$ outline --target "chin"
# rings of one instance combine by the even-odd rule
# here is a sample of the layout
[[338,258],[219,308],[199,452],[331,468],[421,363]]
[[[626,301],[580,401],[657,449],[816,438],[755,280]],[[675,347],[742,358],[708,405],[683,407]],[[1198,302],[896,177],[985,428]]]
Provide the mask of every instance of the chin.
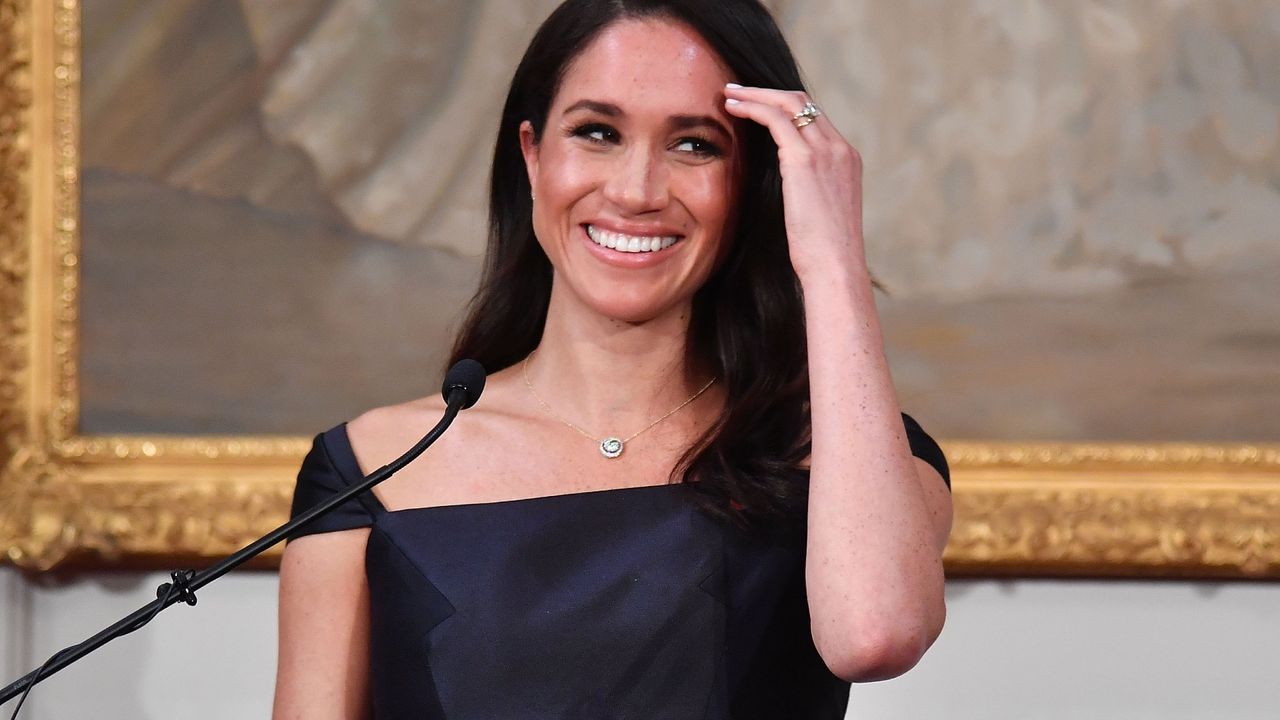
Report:
[[610,295],[591,298],[588,302],[599,314],[616,321],[632,324],[642,324],[670,314],[676,307],[669,297],[657,297],[639,293],[632,295],[621,294],[615,289]]
[[664,306],[659,306],[652,303],[627,303],[614,301],[595,305],[598,311],[602,315],[616,321],[636,325],[646,323],[664,315],[671,308]]

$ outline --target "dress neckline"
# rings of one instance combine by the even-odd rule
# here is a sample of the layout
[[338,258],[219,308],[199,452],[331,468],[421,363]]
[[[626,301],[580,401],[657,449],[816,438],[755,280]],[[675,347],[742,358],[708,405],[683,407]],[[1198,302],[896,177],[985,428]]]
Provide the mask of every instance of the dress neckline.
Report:
[[564,501],[572,499],[589,499],[589,496],[606,496],[634,491],[660,490],[683,487],[683,483],[669,483],[661,485],[646,485],[578,491],[507,499],[400,508],[392,510],[381,507],[385,515],[409,514],[417,512],[433,511],[479,509],[522,504],[537,504],[541,502]]
[[[428,511],[458,510],[510,505],[560,501],[577,498],[585,499],[589,496],[606,496],[634,491],[651,491],[661,489],[682,488],[684,483],[669,483],[596,489],[495,500],[410,507],[393,509],[387,508],[372,489],[362,494],[373,505],[380,514],[389,515],[420,513]],[[365,476],[360,467],[351,444],[345,421],[328,433],[328,440],[336,440],[338,447],[330,447],[331,458],[345,484],[349,486],[360,482]]]

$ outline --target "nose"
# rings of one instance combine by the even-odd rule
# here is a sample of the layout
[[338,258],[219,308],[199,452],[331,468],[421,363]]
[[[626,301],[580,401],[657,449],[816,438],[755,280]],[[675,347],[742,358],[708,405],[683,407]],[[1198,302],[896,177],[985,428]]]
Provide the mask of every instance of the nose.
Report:
[[630,147],[613,170],[603,189],[606,199],[620,210],[630,214],[641,214],[663,209],[669,201],[669,173],[662,160],[647,148],[638,145]]

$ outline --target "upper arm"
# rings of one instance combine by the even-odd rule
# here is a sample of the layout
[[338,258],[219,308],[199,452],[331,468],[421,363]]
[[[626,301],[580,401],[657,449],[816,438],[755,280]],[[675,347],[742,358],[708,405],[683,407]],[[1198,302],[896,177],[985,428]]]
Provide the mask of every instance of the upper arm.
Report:
[[313,720],[371,718],[368,682],[369,660],[369,597],[363,558],[370,530],[360,528],[301,537],[288,543],[281,565],[279,603],[279,652],[273,715],[274,720]]
[[947,483],[939,471],[929,462],[917,456],[913,458],[916,469],[916,474],[928,509],[930,522],[939,552],[945,549],[951,531],[953,515],[952,493]]
[[902,412],[901,416],[916,470],[916,477],[929,514],[929,521],[939,554],[945,549],[952,525],[953,508],[950,484],[950,468],[944,452],[936,440],[926,432],[912,416]]

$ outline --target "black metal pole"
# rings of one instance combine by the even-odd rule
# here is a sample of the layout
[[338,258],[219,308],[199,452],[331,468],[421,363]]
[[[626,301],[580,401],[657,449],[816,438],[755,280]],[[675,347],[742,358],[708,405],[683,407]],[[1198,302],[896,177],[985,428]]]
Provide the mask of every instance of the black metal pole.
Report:
[[467,400],[464,388],[455,388],[448,393],[446,413],[434,428],[405,454],[371,473],[361,482],[319,504],[211,567],[196,573],[181,570],[172,574],[173,583],[164,583],[157,590],[158,598],[81,643],[59,652],[50,662],[0,690],[0,705],[110,641],[139,628],[161,611],[178,602],[194,605],[196,591],[278,543],[300,527],[382,482],[420,455],[447,429]]

